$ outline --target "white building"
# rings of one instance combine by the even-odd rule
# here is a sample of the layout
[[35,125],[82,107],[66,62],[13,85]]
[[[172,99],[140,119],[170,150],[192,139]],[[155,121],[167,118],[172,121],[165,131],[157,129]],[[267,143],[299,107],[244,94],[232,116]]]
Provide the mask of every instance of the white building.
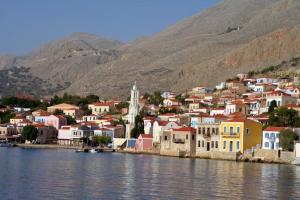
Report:
[[153,143],[160,143],[160,135],[161,131],[163,131],[175,128],[180,128],[181,126],[177,125],[179,124],[175,122],[163,121],[155,121],[153,124],[153,129],[152,127],[153,133]]
[[270,106],[272,101],[276,101],[277,107],[284,106],[288,104],[294,104],[298,101],[297,100],[296,98],[289,95],[281,91],[274,91],[266,93],[266,104],[268,108]]
[[284,129],[286,129],[283,127],[269,127],[265,129],[262,134],[262,149],[278,150],[280,148],[279,143],[279,138],[280,132]]
[[132,129],[134,128],[135,124],[135,117],[138,115],[139,111],[139,90],[137,88],[136,82],[135,82],[132,88],[131,93],[131,98],[129,107],[128,120],[128,124],[126,124],[126,138],[130,139],[128,138],[132,137],[130,135]]

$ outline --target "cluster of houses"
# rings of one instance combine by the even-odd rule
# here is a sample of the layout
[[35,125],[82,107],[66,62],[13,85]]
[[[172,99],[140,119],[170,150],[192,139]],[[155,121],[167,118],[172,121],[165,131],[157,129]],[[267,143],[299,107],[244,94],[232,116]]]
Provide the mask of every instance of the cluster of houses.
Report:
[[[293,79],[283,78],[248,78],[248,74],[238,74],[237,78],[223,82],[218,85],[213,89],[201,86],[194,88],[185,94],[186,97],[183,103],[176,99],[176,94],[169,92],[162,93],[163,101],[161,106],[173,110],[180,110],[181,112],[173,113],[159,114],[154,117],[144,117],[144,134],[141,134],[134,145],[132,140],[128,147],[141,151],[156,149],[161,155],[210,157],[210,154],[214,152],[231,153],[243,153],[249,150],[257,149],[280,150],[279,136],[281,131],[290,127],[276,127],[268,126],[269,115],[268,112],[271,102],[276,102],[276,107],[285,107],[300,111],[300,80],[298,76]],[[296,133],[300,133],[298,128],[292,128]],[[147,108],[151,108],[154,106],[148,105]],[[152,144],[148,141],[152,139]]]
[[[93,136],[109,136],[112,140],[113,149],[119,148],[138,151],[155,151],[163,155],[182,156],[201,156],[213,152],[238,152],[243,153],[249,149],[258,148],[276,150],[280,149],[279,138],[280,131],[289,127],[268,127],[268,110],[272,102],[276,102],[277,107],[287,107],[300,111],[300,77],[292,79],[284,78],[249,78],[247,74],[238,74],[237,78],[220,83],[214,89],[201,86],[194,88],[179,97],[174,92],[161,92],[162,101],[160,105],[153,105],[139,94],[136,84],[132,87],[129,107],[118,111],[116,107],[120,102],[115,100],[105,101],[100,101],[87,105],[92,114],[84,115],[78,106],[64,103],[48,107],[47,110],[36,110],[27,115],[18,115],[10,120],[10,124],[0,124],[0,137],[13,140],[19,138],[25,125],[33,124],[38,130],[37,143],[54,143],[59,145],[80,146],[84,143],[83,138],[89,138]],[[144,131],[139,134],[137,139],[130,136],[135,124],[135,118],[142,108],[149,114],[143,118]],[[75,119],[76,124],[67,124],[66,115]],[[121,118],[127,123],[118,125],[114,122]],[[24,108],[16,108],[16,113],[24,112]],[[160,113],[161,107],[170,112]],[[63,111],[60,115],[54,115],[57,110]]]

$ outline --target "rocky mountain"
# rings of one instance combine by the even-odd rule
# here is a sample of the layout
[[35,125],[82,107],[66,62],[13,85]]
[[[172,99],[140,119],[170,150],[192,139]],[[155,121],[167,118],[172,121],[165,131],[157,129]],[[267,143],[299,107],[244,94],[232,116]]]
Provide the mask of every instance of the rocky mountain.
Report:
[[[225,0],[218,5],[173,25],[159,33],[150,37],[142,38],[127,44],[122,44],[116,41],[102,39],[83,34],[76,34],[58,41],[53,42],[25,56],[13,59],[13,63],[29,68],[32,75],[56,84],[60,84],[63,88],[61,92],[67,91],[71,93],[84,95],[90,93],[94,93],[104,97],[127,97],[130,86],[136,80],[142,91],[164,90],[169,89],[181,92],[200,84],[212,86],[219,82],[231,77],[237,73],[261,69],[267,66],[278,64],[285,60],[300,56],[300,0]],[[9,63],[8,57],[4,63]]]

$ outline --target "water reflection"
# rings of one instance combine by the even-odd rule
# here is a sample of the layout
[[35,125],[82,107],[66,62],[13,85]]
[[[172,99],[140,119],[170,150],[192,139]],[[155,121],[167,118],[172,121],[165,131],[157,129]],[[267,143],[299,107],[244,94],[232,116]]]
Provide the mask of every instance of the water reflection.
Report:
[[195,159],[183,159],[143,155],[134,155],[113,153],[91,154],[75,153],[69,150],[35,150],[15,148],[11,149],[0,148],[0,199],[94,199],[212,199],[222,199],[226,198],[235,199],[294,199],[300,196],[300,168],[295,166],[283,165],[257,164]]

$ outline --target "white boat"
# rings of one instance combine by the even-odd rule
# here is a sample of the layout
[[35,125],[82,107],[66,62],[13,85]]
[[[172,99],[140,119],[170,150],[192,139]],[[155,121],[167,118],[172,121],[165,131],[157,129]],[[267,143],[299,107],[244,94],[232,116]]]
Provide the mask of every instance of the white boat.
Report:
[[84,152],[84,150],[82,149],[76,149],[75,152]]
[[96,153],[98,152],[94,149],[90,149],[89,152],[92,153]]

